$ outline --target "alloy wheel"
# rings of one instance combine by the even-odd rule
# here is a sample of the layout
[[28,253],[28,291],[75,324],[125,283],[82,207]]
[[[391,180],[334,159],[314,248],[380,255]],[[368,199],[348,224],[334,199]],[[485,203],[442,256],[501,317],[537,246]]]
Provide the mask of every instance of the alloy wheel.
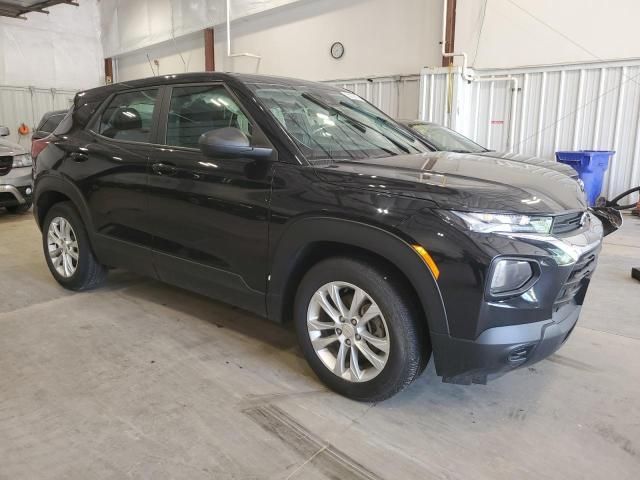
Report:
[[73,276],[78,267],[79,251],[77,237],[69,221],[62,217],[55,217],[49,224],[47,237],[48,249],[48,253],[51,263],[59,275],[65,278],[69,278]]
[[388,360],[390,348],[390,336],[385,319],[379,307],[369,294],[356,285],[339,281],[334,281],[324,285],[317,290],[310,301],[307,312],[307,330],[314,350],[327,369],[342,379],[352,382],[365,382],[374,378],[383,371]]

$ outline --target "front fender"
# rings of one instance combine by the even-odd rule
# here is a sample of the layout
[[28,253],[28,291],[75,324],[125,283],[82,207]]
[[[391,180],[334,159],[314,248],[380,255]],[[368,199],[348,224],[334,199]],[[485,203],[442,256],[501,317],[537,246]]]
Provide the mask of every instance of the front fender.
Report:
[[289,280],[308,248],[319,242],[332,242],[362,249],[385,258],[399,269],[406,277],[416,291],[427,318],[429,330],[435,333],[448,333],[446,314],[438,285],[430,270],[419,255],[413,250],[408,241],[395,234],[381,228],[357,221],[330,217],[315,216],[302,218],[293,222],[284,232],[273,250],[267,301],[268,318],[280,322],[286,309],[286,293]]

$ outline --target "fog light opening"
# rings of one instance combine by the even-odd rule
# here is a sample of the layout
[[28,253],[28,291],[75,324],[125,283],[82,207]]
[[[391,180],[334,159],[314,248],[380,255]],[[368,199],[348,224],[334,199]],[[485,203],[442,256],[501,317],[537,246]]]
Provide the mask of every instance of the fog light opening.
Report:
[[32,189],[28,187],[25,191],[27,195],[31,195],[32,191]]
[[536,264],[526,260],[512,259],[501,259],[494,263],[491,275],[489,293],[493,296],[503,296],[521,293],[532,286],[532,282],[537,270]]
[[528,358],[533,348],[532,344],[527,346],[523,346],[517,347],[510,352],[507,359],[509,363],[516,364],[525,362]]

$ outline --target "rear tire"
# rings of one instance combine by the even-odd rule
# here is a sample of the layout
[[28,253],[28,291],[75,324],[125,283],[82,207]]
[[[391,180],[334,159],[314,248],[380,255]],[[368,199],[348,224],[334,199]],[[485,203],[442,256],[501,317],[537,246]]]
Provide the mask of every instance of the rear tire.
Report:
[[[403,389],[422,373],[427,363],[431,350],[419,309],[404,280],[390,268],[374,264],[366,260],[337,257],[319,262],[309,270],[300,283],[294,306],[294,320],[299,342],[306,359],[318,377],[332,390],[354,400],[372,402],[387,399]],[[354,309],[352,302],[357,299]]]
[[71,202],[62,202],[56,204],[48,211],[43,224],[43,250],[49,269],[56,280],[65,288],[76,291],[81,291],[96,288],[106,279],[107,269],[97,261],[91,247],[86,229],[80,216]]

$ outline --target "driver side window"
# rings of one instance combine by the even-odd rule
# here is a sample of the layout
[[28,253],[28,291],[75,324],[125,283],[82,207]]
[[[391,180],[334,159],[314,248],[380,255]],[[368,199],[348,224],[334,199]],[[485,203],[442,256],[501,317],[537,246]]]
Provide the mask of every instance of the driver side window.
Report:
[[234,127],[239,129],[251,140],[253,128],[250,122],[237,103],[223,86],[219,85],[210,86],[193,86],[173,88],[172,92],[166,132],[166,144],[170,146],[197,148],[199,137],[206,132],[227,127]]

